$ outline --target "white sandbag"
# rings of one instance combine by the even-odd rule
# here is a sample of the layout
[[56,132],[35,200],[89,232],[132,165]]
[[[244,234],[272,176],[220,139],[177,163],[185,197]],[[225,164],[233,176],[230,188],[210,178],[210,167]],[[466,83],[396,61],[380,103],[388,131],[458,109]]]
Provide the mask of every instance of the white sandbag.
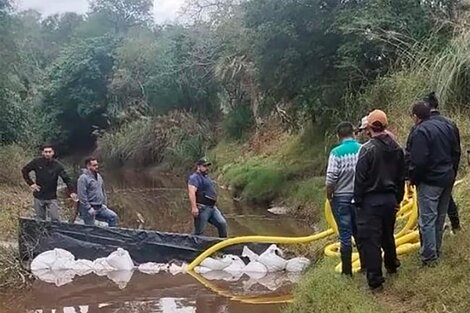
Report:
[[284,281],[283,277],[286,277],[286,273],[277,272],[275,273],[269,273],[265,276],[262,278],[258,280],[258,283],[266,288],[271,291],[274,291],[282,287],[284,283]]
[[233,275],[230,273],[223,271],[211,271],[204,274],[201,274],[205,279],[213,281],[214,280],[227,280],[232,279]]
[[242,251],[242,257],[246,257],[251,261],[249,262],[256,261],[257,261],[259,257],[259,255],[255,253],[246,246],[245,245]]
[[115,270],[112,266],[108,264],[107,259],[108,258],[97,258],[93,263],[93,270],[96,275],[101,276],[106,276],[107,274],[108,273]]
[[76,274],[80,276],[84,276],[89,274],[93,272],[94,268],[94,263],[91,261],[83,259],[79,259],[74,262],[72,266],[72,270],[74,270]]
[[146,263],[139,265],[138,270],[143,273],[151,275],[156,274],[157,274],[162,271],[167,271],[169,267],[168,264],[163,264],[148,262],[150,263]]
[[267,267],[263,264],[257,261],[250,261],[252,262],[248,263],[243,270],[244,273],[267,273],[268,271]]
[[200,266],[208,268],[214,271],[218,271],[222,270],[227,267],[231,265],[232,261],[229,259],[228,258],[224,259],[217,259],[209,257],[208,257],[201,262]]
[[116,270],[119,271],[126,271],[133,270],[134,268],[134,264],[128,252],[122,248],[118,248],[118,249],[109,255],[106,259],[107,263]]
[[186,271],[187,264],[185,263],[184,263],[180,266],[174,263],[170,265],[168,270],[172,275],[176,275],[181,273],[185,273]]
[[307,269],[311,262],[310,261],[310,260],[304,257],[297,257],[287,261],[286,267],[286,271],[291,272],[301,272]]
[[196,268],[194,269],[196,273],[201,274],[205,274],[212,271],[211,269],[204,267],[200,266],[196,266],[198,267],[194,267]]
[[246,266],[242,259],[241,258],[237,256],[233,255],[226,255],[222,258],[225,260],[228,260],[232,263],[227,267],[223,269],[223,270],[230,273],[241,273]]
[[75,276],[75,271],[71,270],[61,271],[53,271],[49,269],[43,269],[41,270],[32,270],[33,275],[38,279],[42,281],[56,285],[58,287],[65,285],[71,282]]
[[268,272],[275,272],[282,271],[286,268],[287,261],[277,254],[282,254],[282,251],[275,245],[273,244],[264,252],[259,256],[258,262],[259,262],[266,266]]
[[75,260],[75,257],[69,252],[65,250],[56,248],[56,249],[44,252],[39,255],[32,261],[31,266],[31,270],[51,269],[54,267],[58,269],[64,269],[65,264]]
[[118,285],[119,289],[124,289],[130,281],[133,275],[133,270],[129,270],[131,271],[115,271],[109,272],[106,276],[111,280]]
[[223,277],[222,279],[223,281],[232,282],[239,281],[243,274],[242,272],[227,272],[229,275]]
[[245,272],[246,275],[252,280],[258,280],[266,276],[267,274],[267,268],[265,272]]

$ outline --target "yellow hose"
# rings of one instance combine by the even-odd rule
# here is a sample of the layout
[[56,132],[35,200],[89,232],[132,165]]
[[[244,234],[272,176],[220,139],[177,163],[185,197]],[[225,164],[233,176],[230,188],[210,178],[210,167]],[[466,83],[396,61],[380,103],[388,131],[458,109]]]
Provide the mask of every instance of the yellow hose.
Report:
[[[218,251],[232,245],[250,243],[265,243],[288,244],[302,244],[311,242],[322,239],[337,233],[337,226],[332,213],[329,201],[325,201],[325,218],[330,228],[320,233],[302,237],[287,237],[265,236],[243,236],[224,240],[211,247],[198,256],[198,257],[187,266],[187,271],[192,271],[206,258]],[[404,227],[395,235],[397,251],[402,254],[416,250],[419,246],[419,238],[416,229],[418,215],[416,193],[414,188],[407,186],[405,190],[405,194],[404,199],[397,214],[397,219],[407,219]],[[325,247],[325,255],[333,257],[339,256],[339,243],[336,242]],[[360,264],[357,253],[353,253],[353,268],[355,271],[359,270],[358,264]],[[336,269],[340,268],[339,264]]]

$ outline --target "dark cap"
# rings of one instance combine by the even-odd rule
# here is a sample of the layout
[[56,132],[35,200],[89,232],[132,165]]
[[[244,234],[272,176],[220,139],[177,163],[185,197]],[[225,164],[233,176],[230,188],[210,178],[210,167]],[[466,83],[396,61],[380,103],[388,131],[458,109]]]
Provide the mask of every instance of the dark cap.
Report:
[[201,166],[202,165],[206,166],[210,166],[212,163],[207,160],[209,159],[205,158],[200,158],[202,159],[199,159],[196,163],[197,166]]

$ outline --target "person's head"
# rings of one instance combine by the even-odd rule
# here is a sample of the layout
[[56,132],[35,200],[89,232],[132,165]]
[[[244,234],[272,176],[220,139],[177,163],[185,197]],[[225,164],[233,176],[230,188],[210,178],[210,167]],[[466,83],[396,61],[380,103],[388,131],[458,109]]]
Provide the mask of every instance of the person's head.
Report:
[[415,124],[417,124],[421,122],[422,121],[429,119],[431,115],[431,109],[429,105],[425,102],[423,101],[419,101],[414,104],[412,108],[412,116],[414,120]]
[[388,119],[386,113],[381,110],[374,110],[368,115],[367,120],[367,128],[371,135],[382,133],[387,129],[388,125]]
[[46,144],[41,147],[42,155],[45,159],[50,160],[54,157],[55,152],[53,146],[49,144]]
[[211,167],[211,162],[208,161],[207,158],[200,158],[196,163],[196,168],[197,172],[201,173],[202,174],[208,174],[209,170],[210,165]]
[[423,100],[424,102],[428,104],[431,109],[431,110],[435,110],[438,108],[439,102],[435,94],[435,92],[432,92],[426,96]]
[[94,173],[97,173],[99,170],[99,164],[96,158],[94,157],[87,157],[85,160],[85,165],[88,170]]
[[338,124],[336,128],[337,135],[340,140],[343,139],[350,138],[354,137],[354,127],[352,123],[348,122],[342,122]]

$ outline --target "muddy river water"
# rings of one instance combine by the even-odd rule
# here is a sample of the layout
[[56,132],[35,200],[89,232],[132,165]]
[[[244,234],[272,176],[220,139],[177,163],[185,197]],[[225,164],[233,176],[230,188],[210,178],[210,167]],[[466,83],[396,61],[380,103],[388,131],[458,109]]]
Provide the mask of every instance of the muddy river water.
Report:
[[[5,313],[27,312],[41,313],[148,312],[177,313],[272,313],[281,311],[284,300],[289,299],[292,288],[300,279],[300,274],[276,273],[261,277],[250,277],[246,275],[236,277],[222,273],[215,273],[204,278],[183,274],[176,275],[166,274],[148,275],[135,272],[121,277],[99,277],[95,275],[74,278],[72,282],[59,287],[40,281],[34,281],[32,288],[19,295],[1,300],[0,312]],[[143,173],[127,172],[105,174],[109,196],[109,204],[119,212],[123,226],[135,228],[153,229],[164,231],[189,233],[192,229],[192,224],[185,186],[185,177],[163,177],[159,175],[152,177]],[[221,190],[221,199],[218,203],[228,222],[230,237],[249,234],[295,236],[310,234],[313,231],[300,221],[288,217],[271,215],[266,209],[243,205],[231,198],[228,192]],[[215,228],[208,226],[207,235],[216,235]],[[264,304],[252,304],[259,301]]]

